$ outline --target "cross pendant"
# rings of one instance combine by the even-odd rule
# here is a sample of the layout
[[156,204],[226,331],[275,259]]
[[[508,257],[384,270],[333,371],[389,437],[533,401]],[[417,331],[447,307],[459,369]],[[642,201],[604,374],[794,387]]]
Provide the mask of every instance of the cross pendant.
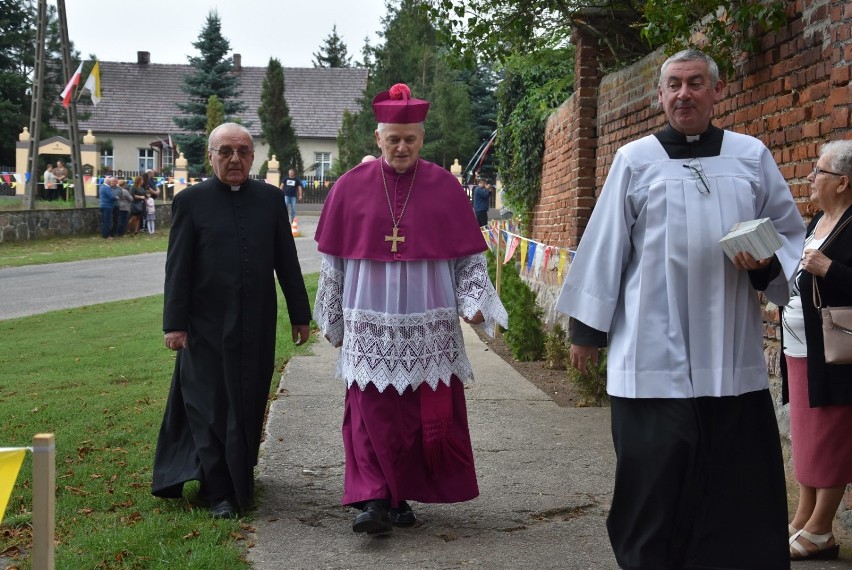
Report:
[[403,236],[398,236],[398,228],[394,227],[392,236],[389,235],[385,236],[385,242],[389,241],[392,242],[391,248],[390,252],[397,252],[397,248],[398,242],[405,242],[406,238]]

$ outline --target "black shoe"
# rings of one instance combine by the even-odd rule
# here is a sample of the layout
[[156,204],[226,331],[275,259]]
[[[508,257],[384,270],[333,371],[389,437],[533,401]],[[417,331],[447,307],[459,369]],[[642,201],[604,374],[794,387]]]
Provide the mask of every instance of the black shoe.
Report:
[[212,502],[210,512],[214,519],[223,519],[238,518],[238,510],[230,499],[227,498]]
[[387,507],[385,501],[368,501],[364,506],[362,512],[355,516],[352,527],[354,532],[359,533],[376,534],[391,531],[393,527],[390,521]]
[[409,504],[405,501],[400,501],[397,509],[391,508],[389,511],[389,518],[392,525],[398,527],[411,527],[416,523],[417,518]]

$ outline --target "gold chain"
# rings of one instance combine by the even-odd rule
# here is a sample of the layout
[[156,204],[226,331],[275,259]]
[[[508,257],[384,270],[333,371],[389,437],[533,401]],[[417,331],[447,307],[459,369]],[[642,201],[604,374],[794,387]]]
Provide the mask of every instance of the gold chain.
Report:
[[419,158],[415,164],[414,171],[406,199],[403,205],[400,215],[398,219],[395,218],[393,207],[392,207],[388,189],[386,182],[383,165],[380,165],[380,169],[384,188],[393,226],[395,228],[397,228],[402,219],[412,192],[413,186],[416,176]]

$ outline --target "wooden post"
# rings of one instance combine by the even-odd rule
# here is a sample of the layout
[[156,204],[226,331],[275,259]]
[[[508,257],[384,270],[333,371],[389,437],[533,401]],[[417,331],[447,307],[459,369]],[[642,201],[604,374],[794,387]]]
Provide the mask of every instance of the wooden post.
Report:
[[[501,254],[502,231],[498,222],[491,222],[494,223],[497,230],[497,241],[495,259],[496,257],[495,286],[498,297],[500,296],[501,290],[501,270],[503,262]],[[496,324],[495,329],[495,337],[499,337],[501,335],[500,326]]]
[[37,570],[54,570],[55,504],[55,434],[36,434],[33,438],[33,560],[32,569]]

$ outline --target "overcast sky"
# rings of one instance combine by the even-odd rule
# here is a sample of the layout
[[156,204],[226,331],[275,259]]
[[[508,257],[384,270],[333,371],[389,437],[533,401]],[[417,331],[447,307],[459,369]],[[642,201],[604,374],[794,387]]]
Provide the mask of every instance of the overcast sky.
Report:
[[187,64],[187,56],[197,56],[200,52],[191,44],[197,40],[211,10],[218,11],[223,36],[230,42],[231,53],[241,53],[243,66],[267,66],[270,57],[277,57],[284,67],[313,67],[313,57],[335,26],[354,63],[362,59],[361,52],[366,36],[375,47],[381,40],[377,32],[383,29],[382,19],[386,14],[385,0],[230,0],[226,2],[203,0],[143,0],[136,2],[93,0],[65,0],[70,39],[85,60],[91,53],[105,61],[136,62],[138,51],[150,51],[151,63]]

